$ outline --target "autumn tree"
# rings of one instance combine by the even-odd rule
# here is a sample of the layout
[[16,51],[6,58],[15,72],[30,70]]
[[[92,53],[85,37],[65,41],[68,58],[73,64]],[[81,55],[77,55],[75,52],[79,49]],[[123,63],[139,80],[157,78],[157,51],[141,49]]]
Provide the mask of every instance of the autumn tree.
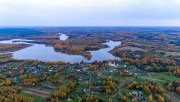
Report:
[[148,98],[149,100],[149,102],[153,102],[153,97],[151,93]]

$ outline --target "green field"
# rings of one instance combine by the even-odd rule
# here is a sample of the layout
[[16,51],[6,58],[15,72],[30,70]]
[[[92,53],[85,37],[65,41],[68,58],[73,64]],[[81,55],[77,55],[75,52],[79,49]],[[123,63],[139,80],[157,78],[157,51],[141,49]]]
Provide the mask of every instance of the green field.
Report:
[[43,98],[39,96],[34,95],[25,93],[24,94],[23,92],[19,94],[21,95],[33,98],[35,99],[35,102],[45,102],[47,101]]

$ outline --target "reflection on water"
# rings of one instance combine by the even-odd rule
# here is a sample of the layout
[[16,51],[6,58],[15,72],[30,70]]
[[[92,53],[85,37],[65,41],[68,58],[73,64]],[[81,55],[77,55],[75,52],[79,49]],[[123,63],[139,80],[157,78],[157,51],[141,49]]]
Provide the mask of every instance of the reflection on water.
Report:
[[[33,44],[32,46],[22,49],[18,51],[13,52],[13,57],[19,59],[35,59],[43,61],[61,61],[73,63],[77,62],[81,62],[83,59],[86,62],[92,62],[96,60],[100,61],[108,59],[120,59],[111,55],[113,54],[107,53],[116,46],[120,44],[120,42],[109,41],[109,42],[104,43],[106,44],[110,47],[102,49],[95,51],[90,51],[92,55],[92,56],[91,60],[88,60],[83,57],[84,56],[76,55],[71,55],[59,52],[55,52],[53,48],[54,47],[48,47],[43,44]],[[60,36],[60,40],[65,40],[69,38],[65,35],[65,34],[61,34]],[[14,43],[12,41],[8,43]],[[2,41],[0,42],[1,44],[2,42]],[[3,41],[6,42],[8,41]],[[14,39],[13,40],[14,42]]]
[[12,40],[8,40],[0,41],[0,43],[6,44],[10,43],[15,44],[29,44],[26,42],[30,41],[34,41],[33,40],[21,39],[10,39]]
[[64,40],[68,39],[68,36],[66,34],[58,33],[60,34],[59,38],[60,40]]
[[91,61],[89,62],[92,62],[96,60],[100,61],[108,59],[120,59],[117,57],[115,57],[111,54],[108,52],[111,50],[116,46],[120,44],[122,42],[116,41],[118,42],[110,41],[105,43],[103,43],[109,46],[110,47],[102,49],[95,51],[90,51],[92,55]]

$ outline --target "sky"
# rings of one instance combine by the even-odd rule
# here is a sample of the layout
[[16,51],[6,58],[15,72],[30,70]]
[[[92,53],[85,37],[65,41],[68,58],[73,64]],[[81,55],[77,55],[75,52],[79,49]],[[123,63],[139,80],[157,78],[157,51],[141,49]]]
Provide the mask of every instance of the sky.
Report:
[[180,0],[0,0],[0,26],[180,26]]

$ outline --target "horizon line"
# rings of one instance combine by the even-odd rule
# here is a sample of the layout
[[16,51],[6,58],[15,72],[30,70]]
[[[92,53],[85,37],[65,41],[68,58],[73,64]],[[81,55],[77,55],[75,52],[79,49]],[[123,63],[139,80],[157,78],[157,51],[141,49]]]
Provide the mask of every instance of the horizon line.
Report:
[[143,26],[144,25],[138,26],[112,26],[114,25],[110,26],[100,26],[102,25],[96,26],[91,25],[89,26],[41,26],[38,25],[34,26],[0,26],[0,28],[4,28],[2,27],[7,28],[21,27],[23,28],[24,27],[180,27],[180,25],[178,26],[172,26],[174,25],[166,26],[154,26],[156,25],[150,26],[145,26],[147,25]]

